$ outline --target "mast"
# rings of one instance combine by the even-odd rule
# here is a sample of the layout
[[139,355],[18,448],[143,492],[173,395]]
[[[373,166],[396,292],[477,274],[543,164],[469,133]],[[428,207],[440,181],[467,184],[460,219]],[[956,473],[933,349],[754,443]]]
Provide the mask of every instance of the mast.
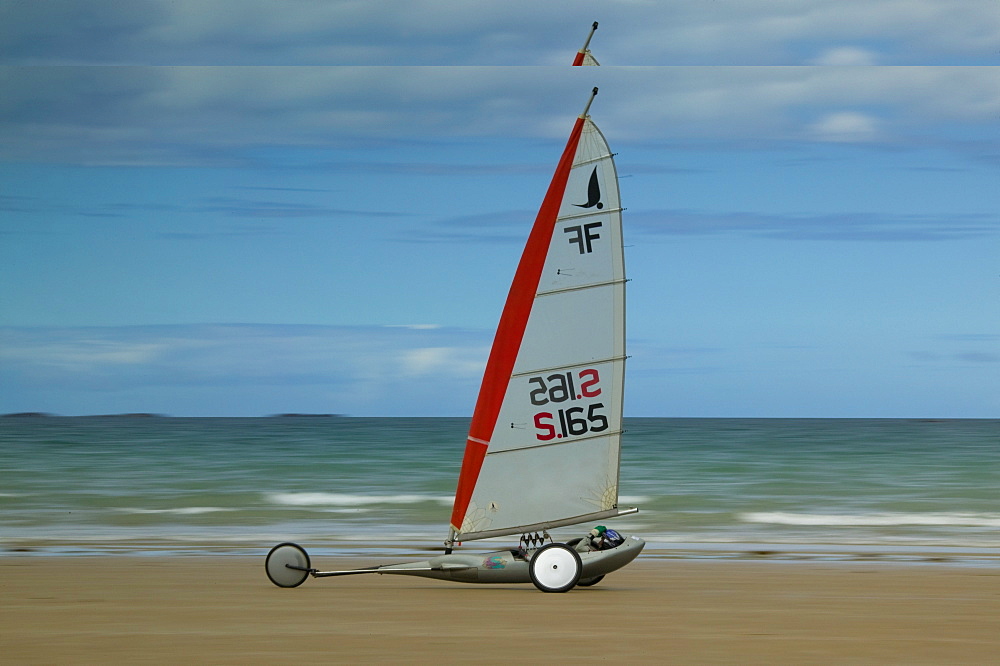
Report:
[[[591,29],[582,48],[577,53],[572,64],[573,66],[590,65],[590,64],[597,65],[597,61],[593,57],[588,50],[589,44],[598,26],[598,22],[596,20],[592,25]],[[586,61],[588,56],[590,61]]]
[[599,88],[595,86],[592,90],[591,95],[584,109],[584,110],[578,118],[581,119],[587,119],[589,116],[589,110],[597,94],[598,94]]

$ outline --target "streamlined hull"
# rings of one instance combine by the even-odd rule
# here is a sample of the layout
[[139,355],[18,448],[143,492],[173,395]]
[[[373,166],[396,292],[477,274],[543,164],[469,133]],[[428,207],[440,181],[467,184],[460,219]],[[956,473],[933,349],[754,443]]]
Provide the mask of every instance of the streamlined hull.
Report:
[[[526,557],[517,556],[515,551],[504,550],[486,553],[442,555],[420,563],[390,565],[377,568],[377,574],[405,574],[458,582],[488,584],[505,584],[532,583],[529,568],[532,557],[536,551],[529,551]],[[627,565],[639,555],[646,543],[640,537],[630,536],[620,545],[611,549],[578,553],[582,565],[579,580],[585,582],[611,573]],[[426,566],[424,570],[414,570],[418,566]]]
[[312,567],[307,553],[299,546],[289,543],[279,544],[269,553],[265,566],[268,577],[278,587],[297,587],[309,577],[327,577],[364,574],[404,575],[475,584],[509,584],[532,583],[544,591],[564,592],[578,585],[593,585],[606,575],[624,567],[637,557],[646,544],[640,537],[629,536],[618,546],[604,550],[578,551],[576,547],[580,540],[576,539],[566,544],[551,544],[524,552],[514,549],[475,554],[445,554],[425,560],[343,571],[321,571]]

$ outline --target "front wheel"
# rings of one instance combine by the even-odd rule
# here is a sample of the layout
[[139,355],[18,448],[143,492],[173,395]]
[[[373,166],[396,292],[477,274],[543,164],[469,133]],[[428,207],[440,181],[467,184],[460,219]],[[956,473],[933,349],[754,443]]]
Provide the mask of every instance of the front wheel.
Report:
[[542,547],[536,551],[529,564],[529,575],[535,587],[544,592],[565,592],[573,588],[578,583],[582,570],[582,562],[578,552],[563,544],[553,543]]
[[310,563],[309,556],[303,548],[293,543],[282,543],[271,549],[267,556],[265,563],[265,568],[268,578],[277,586],[287,588],[297,587],[303,583],[310,573]]

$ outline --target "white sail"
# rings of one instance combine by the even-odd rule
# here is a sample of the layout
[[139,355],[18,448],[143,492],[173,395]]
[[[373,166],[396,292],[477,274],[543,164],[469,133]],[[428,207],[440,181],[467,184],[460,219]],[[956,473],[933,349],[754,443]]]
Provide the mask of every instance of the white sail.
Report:
[[[556,173],[547,200],[559,195],[558,186],[566,183],[557,203],[549,206],[554,216],[546,216],[545,202],[531,234],[534,239],[540,225],[548,232],[544,252],[531,252],[531,239],[520,264],[489,362],[502,346],[512,346],[503,324],[517,295],[519,275],[533,261],[540,268],[520,342],[512,352],[513,367],[491,380],[489,366],[482,391],[498,393],[490,381],[506,381],[491,434],[473,424],[452,519],[453,541],[531,531],[618,515],[618,484],[625,360],[625,282],[620,201],[616,170],[606,139],[586,114],[578,120],[560,166],[567,174]],[[463,483],[469,497],[463,509]],[[469,460],[484,449],[480,462]]]

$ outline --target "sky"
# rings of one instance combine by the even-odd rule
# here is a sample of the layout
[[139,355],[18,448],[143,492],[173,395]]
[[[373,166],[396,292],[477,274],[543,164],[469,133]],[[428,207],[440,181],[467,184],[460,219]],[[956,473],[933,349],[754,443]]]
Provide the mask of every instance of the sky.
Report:
[[[614,0],[571,2],[232,1],[0,2],[0,413],[38,411],[69,415],[147,412],[186,416],[253,416],[291,412],[387,416],[469,416],[516,261],[570,129],[595,84],[601,90],[590,112],[617,155],[623,203],[629,288],[626,416],[999,418],[1000,394],[1000,3],[995,0],[774,0],[769,3]],[[602,67],[568,67],[594,20],[601,21],[590,47]]]

